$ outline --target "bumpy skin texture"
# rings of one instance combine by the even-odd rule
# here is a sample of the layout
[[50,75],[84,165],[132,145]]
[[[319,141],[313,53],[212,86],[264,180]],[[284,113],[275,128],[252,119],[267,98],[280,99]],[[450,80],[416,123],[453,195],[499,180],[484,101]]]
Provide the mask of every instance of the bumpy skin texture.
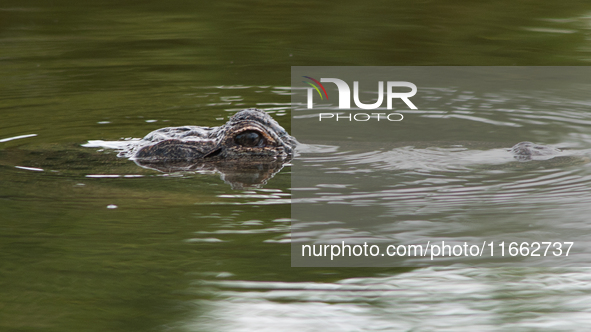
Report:
[[162,128],[152,132],[142,139],[137,148],[127,152],[123,155],[144,163],[196,162],[201,161],[240,160],[285,160],[291,158],[297,141],[284,130],[276,121],[263,111],[258,109],[245,109],[232,116],[227,123],[219,127],[205,127],[191,126]]
[[530,142],[519,142],[510,149],[516,159],[522,161],[526,161],[531,160],[535,157],[552,156],[558,156],[561,151],[555,148],[537,144]]

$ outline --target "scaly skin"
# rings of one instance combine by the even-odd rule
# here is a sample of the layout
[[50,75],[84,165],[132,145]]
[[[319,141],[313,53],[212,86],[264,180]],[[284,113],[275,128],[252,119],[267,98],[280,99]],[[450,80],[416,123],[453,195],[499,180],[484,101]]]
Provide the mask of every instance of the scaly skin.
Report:
[[140,166],[164,172],[193,171],[211,171],[220,173],[223,179],[235,189],[241,189],[247,187],[260,187],[276,174],[292,158],[297,141],[291,136],[270,116],[262,110],[254,109],[245,109],[232,116],[227,123],[219,127],[210,127],[190,126],[162,128],[150,133],[141,140],[130,144],[127,149],[119,153],[118,157],[128,157]]
[[245,109],[232,116],[227,123],[219,127],[205,127],[191,126],[162,128],[150,133],[129,150],[121,152],[120,156],[129,157],[144,164],[149,163],[155,164],[177,162],[219,161],[223,160],[240,159],[244,161],[251,160],[284,160],[291,159],[297,141],[291,136],[272,118],[262,110],[254,109]]

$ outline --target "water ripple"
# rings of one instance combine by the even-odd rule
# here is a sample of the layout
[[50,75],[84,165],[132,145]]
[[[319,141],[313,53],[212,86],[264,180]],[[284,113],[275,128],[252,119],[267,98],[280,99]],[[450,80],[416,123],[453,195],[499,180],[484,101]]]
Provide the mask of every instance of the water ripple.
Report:
[[591,321],[587,313],[591,310],[591,274],[588,269],[579,270],[565,269],[455,269],[428,268],[391,276],[350,278],[331,283],[307,282],[278,282],[231,280],[199,281],[200,293],[216,295],[215,299],[199,300],[199,319],[183,323],[187,330],[246,331],[398,331],[404,330],[423,331],[530,331],[550,328],[556,331],[584,331]]

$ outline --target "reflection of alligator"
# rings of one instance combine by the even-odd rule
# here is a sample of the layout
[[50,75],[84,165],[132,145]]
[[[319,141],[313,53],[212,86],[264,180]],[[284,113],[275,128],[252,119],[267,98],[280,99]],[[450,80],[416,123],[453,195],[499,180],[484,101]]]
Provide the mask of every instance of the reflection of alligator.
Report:
[[141,140],[133,142],[123,151],[119,153],[119,157],[128,157],[136,162],[140,166],[166,172],[199,170],[216,171],[222,174],[222,178],[236,188],[263,184],[282,168],[283,164],[291,160],[297,141],[284,130],[278,123],[262,110],[254,109],[247,109],[237,113],[229,119],[227,123],[219,127],[210,127],[190,126],[162,128],[150,133]]

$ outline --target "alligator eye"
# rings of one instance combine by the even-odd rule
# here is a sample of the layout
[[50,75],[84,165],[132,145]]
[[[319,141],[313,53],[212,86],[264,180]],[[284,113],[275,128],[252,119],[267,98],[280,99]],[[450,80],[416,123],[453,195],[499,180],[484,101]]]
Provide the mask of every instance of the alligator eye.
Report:
[[255,131],[245,131],[233,137],[236,144],[246,147],[254,147],[259,145],[263,138],[262,138],[261,134]]

